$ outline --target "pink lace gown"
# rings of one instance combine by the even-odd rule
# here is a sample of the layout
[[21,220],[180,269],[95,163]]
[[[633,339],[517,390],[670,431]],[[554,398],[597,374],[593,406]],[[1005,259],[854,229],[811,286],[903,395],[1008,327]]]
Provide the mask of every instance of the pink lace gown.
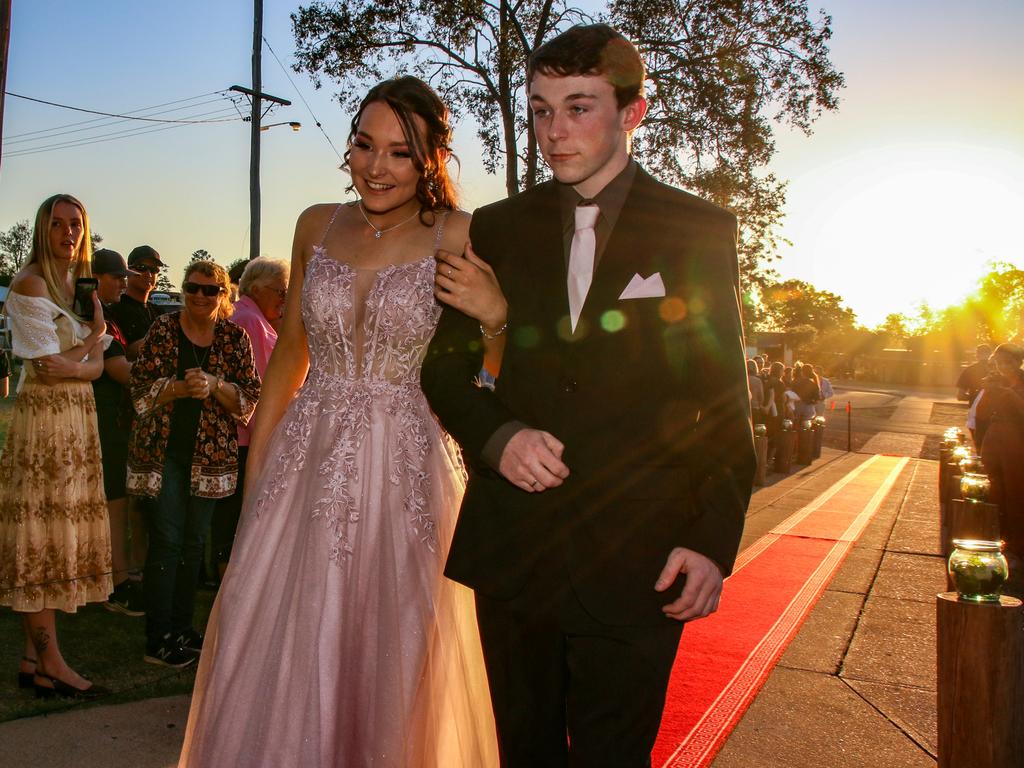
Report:
[[180,766],[207,767],[485,768],[497,764],[495,734],[471,591],[442,577],[442,570],[464,486],[464,473],[454,445],[438,426],[419,387],[419,367],[441,312],[433,297],[434,256],[377,270],[357,270],[317,248],[308,265],[302,289],[302,310],[309,344],[310,374],[269,441],[267,462],[245,505],[231,563],[214,606],[199,667]]

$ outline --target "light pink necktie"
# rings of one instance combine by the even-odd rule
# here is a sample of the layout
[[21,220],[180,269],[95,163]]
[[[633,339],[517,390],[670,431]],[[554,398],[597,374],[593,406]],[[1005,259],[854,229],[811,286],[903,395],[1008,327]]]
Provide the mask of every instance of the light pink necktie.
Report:
[[571,327],[574,333],[593,277],[596,245],[595,226],[600,211],[597,205],[582,205],[575,208],[575,232],[571,242],[568,276],[568,291]]

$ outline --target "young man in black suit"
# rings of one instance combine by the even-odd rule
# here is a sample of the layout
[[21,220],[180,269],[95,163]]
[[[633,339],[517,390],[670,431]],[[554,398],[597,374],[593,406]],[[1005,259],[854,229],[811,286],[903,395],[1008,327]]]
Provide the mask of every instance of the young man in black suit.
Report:
[[[471,474],[445,573],[474,589],[504,767],[648,766],[683,622],[714,613],[738,547],[755,466],[739,308],[735,218],[729,212],[654,180],[629,157],[630,137],[645,115],[643,62],[632,44],[606,24],[572,28],[539,48],[531,58],[527,81],[538,145],[555,179],[475,212],[471,227],[472,249],[495,273],[507,300],[507,328],[483,326],[447,307],[423,366],[423,388],[443,425],[463,447]],[[490,337],[508,334],[494,393],[471,384],[481,364],[481,332]],[[444,292],[450,268],[442,264],[437,282]]]

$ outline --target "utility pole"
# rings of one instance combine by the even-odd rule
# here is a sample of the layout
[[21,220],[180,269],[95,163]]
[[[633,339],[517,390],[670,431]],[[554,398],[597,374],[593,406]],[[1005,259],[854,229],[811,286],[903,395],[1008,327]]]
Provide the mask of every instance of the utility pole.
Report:
[[[2,147],[3,124],[6,83],[6,78],[8,67],[12,4],[12,0],[0,0],[0,147]],[[2,149],[0,149],[0,160],[2,160]]]
[[245,95],[250,99],[252,106],[250,118],[251,126],[250,190],[250,260],[258,257],[260,253],[260,149],[262,102],[269,102],[282,106],[290,106],[291,102],[285,99],[235,84],[227,90]]
[[252,70],[251,127],[250,192],[250,260],[258,258],[260,253],[261,203],[260,186],[260,135],[262,78],[261,63],[263,15],[263,0],[254,0]]

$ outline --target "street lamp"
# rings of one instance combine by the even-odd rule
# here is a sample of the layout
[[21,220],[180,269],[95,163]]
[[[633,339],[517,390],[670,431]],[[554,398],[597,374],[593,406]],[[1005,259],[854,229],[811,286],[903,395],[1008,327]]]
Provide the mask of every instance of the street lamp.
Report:
[[260,131],[267,131],[269,128],[282,125],[288,125],[294,132],[298,132],[301,128],[301,123],[294,121],[289,121],[285,122],[279,122],[260,126]]

